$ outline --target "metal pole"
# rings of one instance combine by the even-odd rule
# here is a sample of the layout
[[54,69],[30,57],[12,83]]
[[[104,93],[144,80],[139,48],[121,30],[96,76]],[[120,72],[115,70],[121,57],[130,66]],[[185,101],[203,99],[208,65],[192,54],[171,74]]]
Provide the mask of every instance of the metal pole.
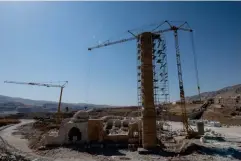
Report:
[[177,68],[178,72],[179,86],[180,92],[180,96],[181,106],[183,118],[183,127],[187,132],[189,131],[188,126],[188,122],[186,113],[185,100],[184,88],[183,83],[182,74],[181,61],[180,56],[180,52],[178,40],[178,35],[177,30],[174,30],[175,45],[176,51]]
[[200,86],[199,77],[197,64],[197,60],[195,48],[194,39],[194,34],[192,30],[191,35],[192,46],[194,61],[195,70],[197,85],[198,91],[200,102],[201,102]]
[[62,86],[61,88],[59,101],[57,115],[57,121],[59,124],[60,119],[61,105],[62,96],[63,88],[65,87]]
[[58,113],[62,112],[61,111],[60,107],[61,109],[61,105],[62,96],[63,88],[65,87],[61,87],[60,97],[59,100],[58,109]]

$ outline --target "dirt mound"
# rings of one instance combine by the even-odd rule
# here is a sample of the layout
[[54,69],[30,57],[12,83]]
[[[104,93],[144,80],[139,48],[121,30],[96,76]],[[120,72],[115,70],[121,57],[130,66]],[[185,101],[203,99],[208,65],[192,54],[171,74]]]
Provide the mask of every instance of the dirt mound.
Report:
[[188,155],[193,153],[196,152],[200,151],[203,147],[200,145],[194,143],[190,143],[184,142],[182,148],[181,146],[179,154],[184,155]]
[[234,106],[224,106],[220,107],[216,105],[211,105],[203,114],[203,119],[215,121],[218,121],[223,124],[230,125],[241,125],[241,114],[240,109]]
[[27,159],[26,158],[20,155],[15,154],[10,152],[5,148],[4,147],[0,147],[0,161],[31,161]]

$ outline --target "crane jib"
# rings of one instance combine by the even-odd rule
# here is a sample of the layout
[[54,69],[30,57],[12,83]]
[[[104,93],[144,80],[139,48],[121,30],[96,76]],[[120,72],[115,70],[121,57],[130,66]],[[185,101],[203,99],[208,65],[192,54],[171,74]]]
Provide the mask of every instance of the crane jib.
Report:
[[20,84],[27,85],[43,86],[48,87],[53,87],[64,88],[65,86],[68,82],[69,81],[64,81],[66,82],[62,85],[58,85],[50,84],[40,83],[26,82],[22,82],[8,81],[4,81],[4,83]]
[[[139,36],[135,37],[132,37],[124,39],[111,42],[100,44],[96,46],[88,48],[89,51],[93,49],[99,48],[112,45],[125,42],[134,40],[138,38]],[[153,32],[153,34],[160,34],[165,32],[172,31],[172,29],[168,28],[170,29],[158,30],[160,31]]]

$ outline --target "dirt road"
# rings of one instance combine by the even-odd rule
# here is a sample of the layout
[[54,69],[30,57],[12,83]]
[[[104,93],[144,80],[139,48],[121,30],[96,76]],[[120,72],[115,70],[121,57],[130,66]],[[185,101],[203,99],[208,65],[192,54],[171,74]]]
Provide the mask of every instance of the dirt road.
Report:
[[0,132],[2,138],[7,142],[8,142],[8,144],[23,152],[27,153],[31,153],[32,152],[30,148],[29,150],[27,143],[27,140],[23,139],[21,139],[21,136],[13,135],[12,136],[12,132],[14,132],[16,128],[20,126],[25,124],[35,122],[32,120],[21,120],[21,123],[11,126],[1,131]]
[[45,157],[38,155],[32,150],[28,147],[28,140],[21,138],[21,136],[19,135],[12,135],[16,128],[22,125],[34,122],[34,120],[21,120],[21,123],[11,126],[8,127],[1,130],[0,131],[0,135],[1,139],[3,139],[6,145],[6,146],[10,147],[13,151],[17,152],[22,155],[31,160],[38,161],[96,161],[90,157],[84,156],[81,155],[81,156],[77,158],[73,158],[67,154],[63,153],[62,153],[61,157]]

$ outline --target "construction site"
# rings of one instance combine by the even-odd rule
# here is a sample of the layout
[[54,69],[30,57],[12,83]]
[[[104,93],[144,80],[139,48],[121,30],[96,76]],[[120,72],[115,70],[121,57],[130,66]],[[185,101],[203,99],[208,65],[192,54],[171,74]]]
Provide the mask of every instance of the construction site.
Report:
[[[112,45],[117,45],[120,43],[127,43],[130,41],[136,41],[137,53],[136,52],[137,66],[137,89],[138,105],[131,107],[105,108],[95,109],[86,109],[69,112],[67,108],[63,111],[61,105],[62,93],[68,82],[67,81],[60,85],[42,83],[5,81],[7,83],[61,88],[57,112],[48,117],[44,116],[34,116],[27,120],[20,116],[21,123],[0,130],[3,145],[8,149],[15,149],[15,152],[25,156],[27,160],[51,160],[62,161],[66,160],[95,161],[115,161],[126,160],[137,161],[146,160],[150,161],[165,160],[175,161],[178,160],[188,161],[199,160],[241,160],[241,153],[240,149],[241,135],[240,121],[238,116],[240,115],[241,101],[239,94],[225,97],[215,97],[207,99],[201,98],[197,63],[195,57],[195,52],[194,39],[191,40],[196,74],[196,87],[198,98],[194,102],[186,99],[182,72],[181,53],[179,45],[179,31],[192,35],[193,30],[186,21],[175,26],[171,21],[163,21],[153,30],[148,32],[134,33],[128,31],[131,36],[125,39],[104,43],[88,48],[88,52]],[[177,77],[179,84],[179,93],[180,99],[176,102],[171,102],[170,99],[166,46],[166,42],[164,36],[168,32],[172,32],[174,36]],[[18,138],[19,142],[14,142],[14,137]],[[225,118],[224,114],[229,115]],[[22,138],[25,142],[20,141]]]

